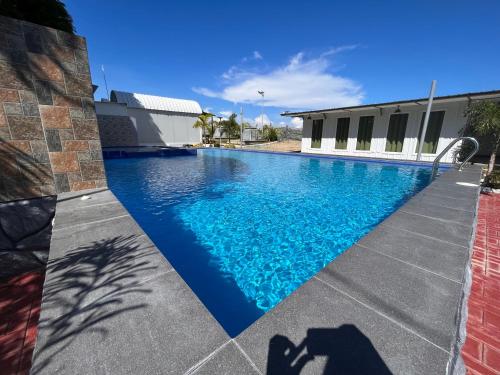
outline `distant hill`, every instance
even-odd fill
[[[286,139],[301,140],[302,138],[302,128],[281,127],[277,127],[276,129],[278,133],[278,137],[281,141],[281,139]]]

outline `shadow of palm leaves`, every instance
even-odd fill
[[[139,294],[151,293],[151,289],[143,287],[145,275],[155,268],[147,259],[155,255],[154,248],[141,246],[136,242],[136,235],[126,236],[121,236],[94,242],[92,245],[79,247],[66,253],[63,257],[49,261],[47,269],[47,279],[45,284],[42,309],[47,309],[47,314],[43,314],[39,323],[39,331],[48,331],[44,336],[48,338],[37,350],[32,373],[37,373],[49,364],[51,360],[74,341],[80,334],[97,332],[105,338],[108,331],[103,322],[119,315],[147,307],[147,303],[141,303]],[[35,361],[38,356],[44,357],[42,361]],[[62,312],[50,312],[53,308]],[[134,298],[124,298],[129,295],[134,295]]]

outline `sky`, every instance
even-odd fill
[[[245,120],[260,125],[262,119],[275,125],[301,126],[301,120],[279,116],[285,111],[329,108],[424,97],[428,95],[431,80],[437,79],[437,95],[444,95],[500,89],[500,0],[435,0],[293,1],[234,1],[66,0],[65,4],[74,21],[77,33],[87,38],[93,83],[99,86],[95,96],[96,100],[107,97],[101,67],[105,69],[109,89],[195,100],[207,111],[225,117],[243,108]]]

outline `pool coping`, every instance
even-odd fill
[[[292,156],[323,159],[330,159],[346,161],[355,161],[371,163],[377,163],[400,166],[401,165],[432,168],[434,162],[424,161],[416,161],[401,159],[389,159],[370,157],[363,157],[336,155],[310,153],[296,152],[280,152],[261,150],[238,149],[211,147],[198,147],[194,148],[160,148],[155,151],[130,151],[125,148],[121,150],[118,148],[115,150],[103,150],[103,156],[105,160],[121,158],[146,157],[160,157],[193,156],[197,154],[197,150],[213,150],[250,153],[255,153]],[[439,167],[440,170],[446,170],[452,167],[453,164],[442,162]]]
[[[456,185],[457,180],[477,184],[480,177],[480,167],[474,166],[461,171],[448,170],[310,280],[235,338],[230,338],[111,192],[103,189],[59,195],[43,298],[39,332],[33,360],[32,373],[77,372],[84,368],[91,373],[103,368],[112,373],[136,372],[147,373],[264,373],[272,368],[271,345],[276,337],[285,337],[291,345],[298,345],[303,337],[308,337],[311,328],[321,328],[324,334],[338,334],[346,327],[353,330],[349,337],[362,336],[361,343],[371,342],[369,358],[380,358],[393,373],[443,373],[454,366],[459,357],[453,348],[461,338],[460,322],[464,319],[463,301],[468,292],[467,276],[479,188]],[[384,306],[393,291],[386,278],[397,271],[406,277],[415,271],[414,284],[407,288],[426,287],[424,301],[434,297],[430,282],[440,281],[439,288],[452,290],[455,309],[451,314],[459,313],[459,318],[447,316],[444,328],[428,322],[420,316],[410,317],[397,311],[412,301],[411,296],[403,297],[401,306]],[[419,232],[422,241],[439,247],[439,253],[460,254],[463,264],[456,263],[441,273],[437,264],[414,264],[406,259],[400,259],[390,246],[400,248],[401,241],[388,245],[387,236],[396,229],[410,237],[409,229]],[[329,358],[307,358],[302,373],[317,373]],[[381,302],[376,303],[355,287],[361,283],[375,285],[381,286],[377,296]],[[372,273],[374,263],[387,268],[392,272]],[[109,278],[113,279],[115,268],[124,272],[126,277],[119,273],[110,285],[102,285]],[[465,235],[452,229],[458,226],[471,229]],[[436,203],[443,209],[427,214],[425,209],[432,210]],[[429,246],[419,246],[419,252],[428,253]],[[426,306],[432,319],[435,305]],[[385,234],[386,248],[379,237],[381,231]],[[126,242],[116,242],[117,235],[126,238]],[[369,255],[372,262],[362,263]],[[440,232],[445,227],[450,233]],[[92,199],[81,200],[82,195]],[[90,266],[92,275],[86,274]],[[447,349],[442,346],[449,340]],[[366,280],[359,275],[369,275]],[[150,292],[142,293],[148,287]]]

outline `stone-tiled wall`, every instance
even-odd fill
[[[139,145],[137,132],[132,121],[129,116],[105,115],[97,115],[97,118],[102,145],[104,147],[134,146],[138,146]]]
[[[0,201],[4,201],[48,195],[57,193],[106,186],[101,148],[93,98],[86,43],[84,38],[30,23],[0,16]]]

